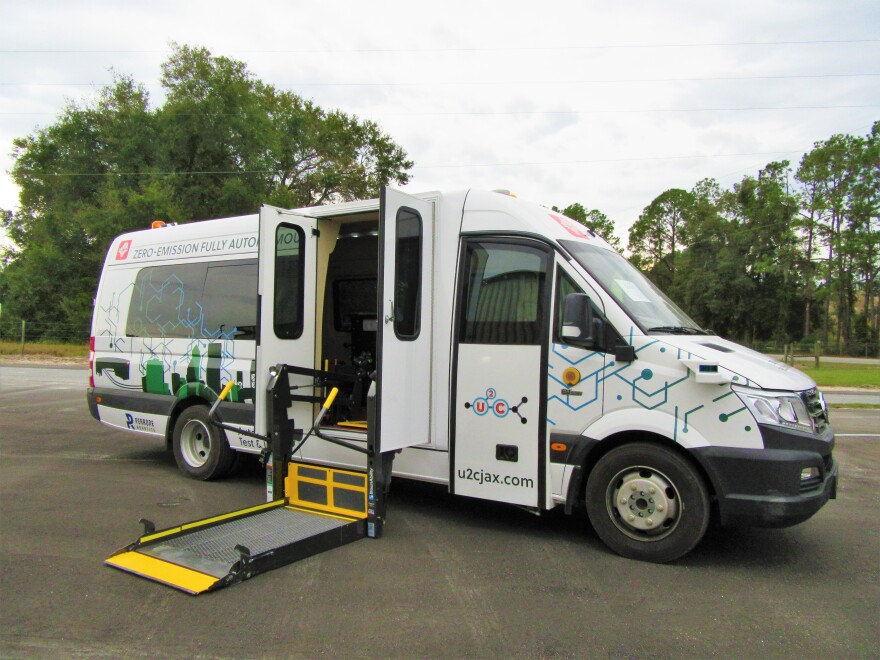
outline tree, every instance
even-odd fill
[[[669,189],[658,196],[646,207],[638,219],[630,228],[628,248],[635,264],[650,273],[651,278],[662,288],[667,288],[675,283],[676,269],[676,255],[686,243],[685,238],[686,226],[695,203],[693,194],[681,189]]]
[[[363,121],[338,110],[327,111],[289,91],[282,91],[253,77],[243,63],[223,57],[212,57],[208,50],[178,47],[163,67],[162,82],[169,94],[162,111],[168,149],[168,167],[186,182],[199,179],[201,185],[180,185],[181,204],[190,210],[190,218],[216,217],[218,205],[228,213],[245,213],[265,201],[283,207],[303,207],[375,196],[380,187],[392,181],[403,184],[410,180],[407,171],[413,165],[404,152],[375,122]]]
[[[174,203],[183,216],[174,220],[201,219],[252,212],[265,200],[269,189],[266,153],[272,134],[272,122],[267,106],[268,87],[251,74],[244,63],[224,57],[213,57],[207,49],[177,46],[162,67],[161,83],[166,92],[166,103],[157,113],[161,132],[161,167],[167,173]]]
[[[688,238],[688,247],[681,252],[677,261],[676,282],[666,292],[702,326],[725,335],[740,335],[744,329],[742,324],[751,294],[752,284],[741,267],[742,256],[739,242],[734,237],[730,220],[722,215],[720,205],[723,192],[715,180],[706,179],[697,183],[691,192],[694,202],[688,217],[684,233]]]
[[[848,135],[837,135],[816,144],[813,150],[804,156],[795,176],[803,187],[802,196],[809,202],[808,211],[815,232],[825,252],[821,285],[818,292],[824,304],[822,338],[825,343],[829,342],[833,301],[836,318],[836,342],[845,349],[850,342],[856,304],[857,284],[858,279],[864,292],[866,308],[874,310],[873,287],[878,268],[877,241],[878,191],[880,168],[877,141],[878,121],[866,138]]]
[[[410,179],[406,171],[413,166],[404,153],[373,121],[360,122],[356,118],[339,111],[327,112],[289,92],[273,93],[269,101],[276,128],[268,144],[267,161],[271,179],[270,201],[275,204],[288,207],[312,206],[334,201],[349,201],[375,195],[380,186],[390,181],[405,183]]]
[[[113,85],[104,89],[93,105],[68,104],[55,124],[14,142],[15,164],[11,173],[21,188],[19,211],[2,223],[18,248],[5,251],[1,272],[4,307],[13,315],[32,321],[48,336],[70,336],[70,324],[80,327],[85,336],[91,313],[91,304],[103,252],[112,235],[129,227],[132,218],[126,213],[113,213],[111,201],[125,194],[138,195],[139,172],[151,159],[149,140],[152,122],[147,113],[147,94],[129,78],[117,76]]]
[[[562,209],[553,205],[552,210],[562,214],[582,224],[609,243],[616,251],[621,252],[620,239],[614,234],[615,226],[613,221],[605,214],[597,209],[588,210],[581,204],[576,202]]]
[[[793,307],[799,298],[800,280],[797,265],[801,261],[794,219],[797,213],[797,200],[788,190],[789,162],[772,162],[760,171],[757,178],[747,176],[722,198],[722,203],[731,220],[735,236],[741,246],[742,267],[753,284],[748,306],[749,327],[747,336],[751,342],[758,337],[772,337],[780,343],[790,340],[792,332],[791,324]]]
[[[404,151],[376,124],[336,111],[327,111],[288,91],[280,91],[256,78],[241,61],[213,56],[205,49],[177,45],[161,69],[166,101],[160,109],[151,109],[145,88],[121,74],[91,102],[70,102],[52,124],[14,142],[12,177],[20,187],[20,208],[14,215],[0,214],[0,221],[17,246],[2,253],[0,292],[5,317],[19,316],[47,328],[46,336],[60,335],[59,327],[70,323],[86,331],[103,256],[114,235],[146,227],[156,218],[179,222],[255,212],[263,201],[293,208],[377,195],[380,185],[407,182],[412,164]]]
[[[852,242],[854,253],[854,266],[863,293],[864,309],[861,319],[853,319],[860,323],[864,329],[857,338],[860,342],[877,344],[880,334],[880,300],[874,300],[878,296],[877,287],[877,278],[880,271],[880,175],[880,122],[875,122],[870,133],[860,144],[859,153],[855,156],[858,160],[857,172],[852,189],[851,216]]]

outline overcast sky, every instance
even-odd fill
[[[629,226],[652,199],[670,187],[691,188],[700,178],[714,177],[726,188],[773,160],[790,159],[794,165],[815,142],[837,133],[866,134],[880,115],[880,2],[835,0],[739,1],[522,2],[412,2],[165,0],[134,3],[117,0],[6,0],[0,8],[0,208],[18,208],[18,192],[8,175],[13,141],[53,122],[67,100],[86,101],[111,80],[111,68],[146,85],[154,107],[161,105],[160,64],[169,56],[171,42],[206,47],[214,54],[240,59],[263,81],[380,124],[415,160],[409,192],[470,187],[503,188],[547,206],[579,202],[609,215],[624,243]]]

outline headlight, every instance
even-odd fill
[[[759,423],[763,423],[811,432],[815,432],[812,420],[804,403],[798,394],[791,392],[762,390],[733,386],[733,390],[747,407]]]

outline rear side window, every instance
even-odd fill
[[[126,322],[126,335],[132,337],[187,338],[192,339],[251,339],[255,338],[257,279],[256,260],[168,265],[143,268],[137,275]]]
[[[231,331],[236,339],[256,339],[256,322],[257,262],[229,265],[208,265],[202,302],[202,307],[205,315],[204,330],[212,336],[228,337]]]

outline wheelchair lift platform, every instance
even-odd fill
[[[293,496],[160,531],[152,531],[148,521],[143,521],[147,532],[134,543],[107,559],[104,564],[196,595],[234,584],[258,574],[366,537],[367,501],[367,474],[291,463],[285,489]]]
[[[393,453],[378,453],[374,433],[368,429],[366,447],[321,435],[320,425],[338,391],[334,389],[327,398],[309,433],[304,436],[286,416],[291,397],[287,371],[297,368],[277,364],[268,390],[272,425],[268,437],[225,425],[217,414],[219,404],[231,388],[226,388],[212,407],[210,417],[218,427],[252,435],[268,442],[271,451],[266,451],[269,502],[158,531],[151,521],[140,519],[145,531],[142,536],[107,559],[105,565],[196,595],[240,582],[256,575],[366,537],[379,538],[384,528],[386,495],[390,480]],[[294,441],[299,448],[311,434],[330,442],[344,445],[367,456],[367,472],[340,469],[292,461]],[[273,499],[273,484],[283,485],[283,496]],[[375,411],[375,392],[372,386],[367,408]]]

